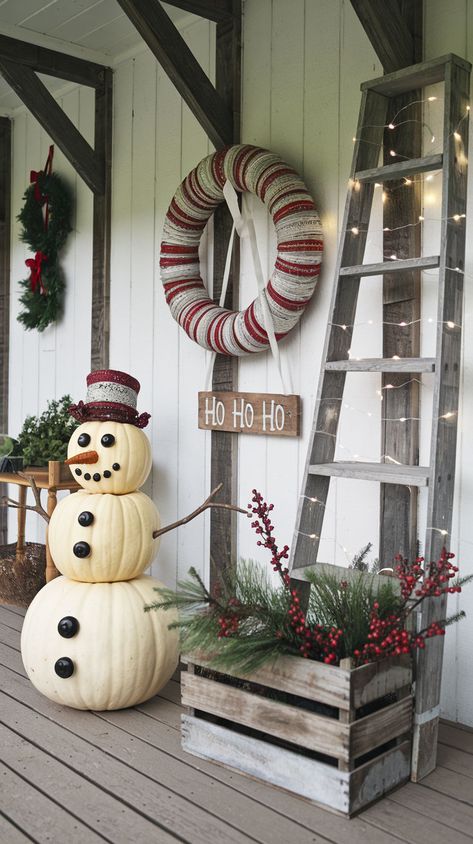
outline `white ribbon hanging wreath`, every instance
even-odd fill
[[[267,304],[273,321],[276,340],[281,339],[297,324],[313,293],[319,273],[323,246],[321,224],[312,199],[300,177],[276,155],[264,149],[246,145],[237,145],[222,150],[203,159],[178,188],[166,215],[160,257],[161,275],[167,302],[174,318],[192,339],[204,348],[223,354],[238,356],[266,350],[269,344],[260,296],[243,311],[237,312],[220,307],[209,296],[201,277],[198,250],[201,236],[207,222],[217,206],[224,201],[223,189],[227,179],[236,190],[253,193],[265,203],[272,217],[277,237],[277,255],[274,270],[265,291]]]

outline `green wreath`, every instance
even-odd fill
[[[71,230],[71,216],[72,200],[68,188],[60,177],[49,172],[45,171],[32,172],[32,182],[23,195],[24,204],[17,218],[23,227],[20,237],[36,255],[25,262],[31,271],[30,277],[19,282],[20,286],[23,290],[20,300],[23,309],[18,316],[18,320],[28,329],[36,329],[41,332],[51,323],[57,321],[63,310],[63,295],[65,287],[64,275],[58,263],[58,254],[64,245]],[[46,204],[46,217],[42,212]]]

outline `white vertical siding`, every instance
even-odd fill
[[[275,521],[280,542],[291,542],[313,410],[360,98],[359,83],[383,72],[348,0],[246,0],[244,17],[242,141],[272,148],[303,174],[320,210],[324,229],[325,255],[320,284],[301,323],[281,345],[283,368],[290,373],[303,403],[303,431],[300,440],[239,436],[239,501],[244,506],[254,486],[276,504]],[[152,442],[155,467],[145,490],[153,497],[166,524],[191,511],[209,493],[210,436],[197,428],[197,392],[204,386],[208,355],[188,339],[170,317],[159,278],[158,255],[164,215],[178,183],[212,148],[199,125],[146,48],[115,67],[114,98],[111,318],[111,366],[132,372],[142,383],[139,408],[153,413],[148,432]],[[18,224],[13,228],[10,429],[15,434],[26,414],[44,410],[47,399],[70,391],[76,399],[83,397],[89,367],[91,280],[91,194],[56,149],[55,169],[67,178],[78,198],[74,230],[62,259],[68,286],[64,320],[41,336],[25,333],[16,321],[16,280],[24,276],[25,248],[18,241]],[[378,539],[379,486],[340,481],[333,484],[327,508],[321,552],[323,560],[344,564],[364,544]],[[468,435],[473,419],[473,345],[470,339],[472,255],[469,248],[467,271],[465,357],[454,545],[461,555],[463,571],[472,570],[473,534],[468,517],[473,503],[473,472]],[[379,458],[379,376],[349,376],[338,456]],[[471,609],[470,618],[448,634],[444,715],[473,725],[471,653],[473,618],[473,588],[453,604]],[[171,585],[192,565],[208,573],[208,516],[165,536],[152,572]],[[472,17],[468,0],[454,0],[455,10],[438,0],[426,3],[427,55],[455,51],[472,56]],[[22,112],[14,120],[13,216],[17,215],[30,170],[43,164],[49,143],[33,118]],[[362,285],[352,354],[373,356],[381,353],[381,281],[367,278]],[[239,389],[262,392],[282,390],[278,374],[270,355],[257,355],[240,361]],[[197,19],[182,32],[207,73],[214,75],[215,25]],[[80,88],[62,97],[62,106],[90,140],[93,132],[92,92]],[[275,254],[273,228],[262,205],[250,196],[248,203],[254,214],[263,265],[270,274]],[[257,293],[247,244],[243,241],[240,284],[240,307],[245,307]],[[381,202],[379,197],[368,241],[367,261],[382,259]],[[265,555],[257,550],[246,519],[239,523],[239,554],[264,561]]]

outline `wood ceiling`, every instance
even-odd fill
[[[36,43],[102,64],[112,66],[121,55],[136,46],[142,46],[142,39],[116,0],[0,0],[0,33],[22,40]],[[0,76],[0,115],[10,115],[23,103]],[[168,14],[178,26],[191,19],[188,12],[164,4]],[[52,93],[59,91],[65,84],[63,80],[46,76],[40,76]]]

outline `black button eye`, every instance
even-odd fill
[[[59,622],[57,626],[58,631],[61,636],[65,638],[71,638],[76,635],[79,629],[79,622],[75,617],[71,616],[67,616],[62,618]]]
[[[91,439],[90,435],[86,433],[81,433],[78,438],[78,445],[82,447],[86,447],[90,443]]]
[[[110,447],[114,445],[115,443],[115,437],[111,434],[104,434],[101,439],[101,444],[105,447]]]
[[[59,677],[63,678],[67,678],[71,677],[74,671],[74,665],[71,659],[67,657],[64,657],[57,660],[54,667],[55,672]]]
[[[81,526],[86,527],[91,526],[94,520],[94,515],[89,511],[84,511],[79,514],[78,518],[78,522]]]

